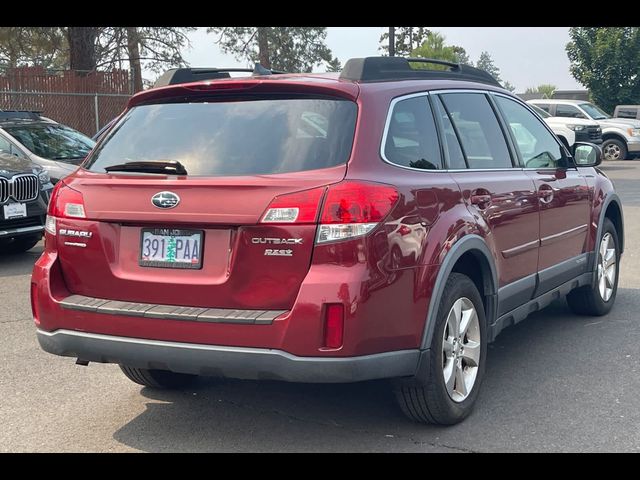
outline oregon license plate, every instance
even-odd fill
[[[203,236],[203,231],[166,228],[146,228],[141,230],[141,241],[139,261],[139,266],[148,267],[192,269],[198,269],[202,268]]]

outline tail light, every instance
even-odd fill
[[[86,218],[84,203],[83,197],[81,193],[66,185],[63,181],[59,181],[56,185],[52,193],[48,208],[47,216],[45,226],[45,230],[52,235],[56,235],[56,218]]]
[[[262,218],[261,223],[284,224],[312,224],[316,223],[323,193],[324,199],[320,216],[318,234],[316,240],[317,244],[349,239],[367,234],[377,226],[390,212],[397,202],[399,197],[397,190],[393,186],[364,182],[346,181],[334,185],[278,196],[270,204]]]

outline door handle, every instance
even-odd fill
[[[476,191],[472,193],[470,199],[471,203],[475,205],[480,209],[484,209],[488,207],[491,202],[491,195],[482,191]]]
[[[553,200],[554,194],[554,190],[550,185],[546,184],[542,184],[538,189],[538,193],[539,201],[544,204],[548,204]]]

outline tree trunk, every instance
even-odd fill
[[[391,57],[395,56],[395,27],[389,27],[389,56]]]
[[[258,27],[257,32],[258,39],[259,57],[259,62],[264,68],[271,69],[271,64],[269,55],[268,32],[270,27]]]
[[[69,62],[71,70],[92,71],[96,69],[96,61],[95,46],[97,34],[97,27],[68,27],[67,31],[69,47]]]
[[[131,74],[133,78],[133,93],[137,93],[143,89],[142,75],[141,68],[139,48],[139,42],[137,28],[135,27],[126,27],[128,55],[131,70]]]

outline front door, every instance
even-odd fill
[[[538,260],[539,282],[536,294],[540,294],[550,290],[586,271],[588,267],[585,249],[589,225],[590,209],[590,200],[589,189],[585,179],[573,165],[569,164],[568,158],[561,144],[542,122],[525,107],[512,99],[495,94],[495,100],[511,129],[525,172],[535,183],[540,213],[540,244]]]

